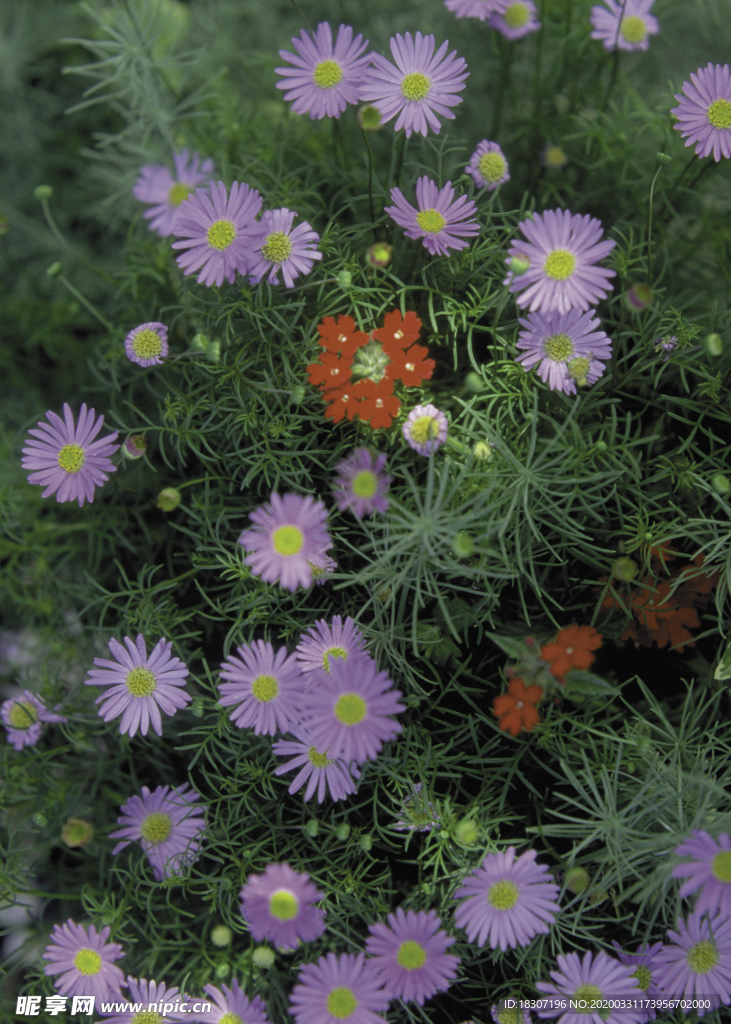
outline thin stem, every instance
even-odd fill
[[[307,28],[314,37],[314,33],[315,34],[309,21],[307,17],[302,10],[296,0],[291,0],[291,2]]]
[[[392,168],[395,160],[395,170],[390,179],[394,185],[398,186],[404,161],[406,145],[406,137],[405,132],[401,132],[397,140],[392,159]]]
[[[88,260],[74,249],[70,242],[66,239],[56,223],[49,206],[48,199],[41,199],[41,204],[45,219],[47,224],[54,236],[62,247],[72,255],[75,259],[89,270],[116,288],[119,287],[118,283],[111,277]]]
[[[373,180],[373,168],[372,151],[368,137],[367,132],[361,128],[361,132],[367,149],[368,169],[368,190],[369,210],[371,222],[374,228],[374,241],[376,240],[375,231],[375,217],[372,186]]]
[[[75,297],[80,302],[88,309],[112,335],[114,332],[114,328],[103,316],[96,308],[93,304],[88,301],[68,280],[64,275],[59,275],[58,279]]]
[[[662,167],[662,165],[657,168],[651,184],[648,206],[647,229],[647,254],[648,276],[648,284],[652,289],[652,228],[654,188]]]

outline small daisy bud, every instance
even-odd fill
[[[59,276],[62,272],[62,265],[60,262],[56,261],[48,267],[46,271],[46,275],[50,277],[54,277]]]
[[[471,371],[465,376],[464,383],[465,388],[474,393],[478,393],[484,389],[485,383],[482,377],[476,371]]]
[[[190,706],[190,710],[194,717],[199,718],[204,717],[204,697],[198,695],[193,698]]]
[[[568,158],[565,152],[560,146],[552,144],[547,144],[541,154],[541,158],[546,168],[553,170],[562,170],[568,162]]]
[[[669,155],[663,152],[657,152],[656,157],[659,164],[668,165],[672,162],[673,158]]]
[[[590,877],[587,871],[581,867],[575,867],[568,870],[565,875],[565,883],[568,890],[577,895],[585,891],[590,883]]]
[[[306,393],[305,387],[302,385],[295,385],[290,392],[290,400],[292,404],[299,405],[302,403],[305,397]]]
[[[375,105],[367,104],[360,107],[357,114],[358,123],[363,130],[368,131],[374,131],[380,129],[382,122],[382,116],[380,110]]]
[[[509,270],[516,276],[521,276],[527,272],[530,268],[530,261],[527,257],[519,256],[512,256],[509,261]]]
[[[480,830],[473,820],[466,818],[458,822],[455,828],[454,833],[455,837],[460,844],[467,846],[474,846],[480,840]]]
[[[157,500],[157,507],[166,513],[174,511],[180,504],[182,496],[178,490],[170,487],[166,488],[159,492]]]
[[[221,948],[230,945],[233,935],[231,928],[224,924],[218,924],[211,930],[210,939],[213,945]]]
[[[622,556],[614,561],[611,574],[614,578],[628,582],[636,578],[638,571],[638,565],[634,560],[626,556]]]
[[[596,442],[596,449],[599,451],[607,451],[607,443],[601,439]]]
[[[199,351],[206,352],[209,344],[209,339],[205,334],[199,333],[192,338],[191,347]]]
[[[645,283],[636,283],[631,286],[624,296],[624,304],[627,309],[632,312],[639,312],[649,307],[653,300],[653,293],[649,285]]]
[[[349,271],[343,270],[338,274],[336,279],[339,287],[345,290],[349,289],[352,284],[352,275]]]
[[[47,818],[41,812],[37,812],[32,815],[31,821],[34,826],[41,828],[45,827],[48,823]]]
[[[468,558],[474,551],[474,543],[470,534],[465,531],[460,531],[452,538],[451,545],[452,550],[455,556],[460,559]]]
[[[123,454],[126,458],[133,460],[141,458],[146,452],[148,447],[148,443],[146,439],[143,435],[132,435],[123,442],[122,448]]]
[[[708,354],[714,357],[723,355],[724,345],[722,337],[716,333],[712,333],[707,335],[704,341],[704,346]]]
[[[721,495],[727,495],[731,490],[731,482],[727,476],[721,473],[716,473],[711,480],[711,485],[716,492]]]
[[[49,185],[39,185],[34,190],[33,194],[36,199],[40,201],[49,200],[53,195],[53,188]]]
[[[373,840],[370,834],[362,834],[359,839],[359,843],[363,851],[367,853],[371,851],[373,844]]]
[[[258,946],[253,950],[252,958],[254,965],[262,969],[266,969],[272,966],[275,961],[275,954],[269,947],[263,946]]]
[[[336,837],[340,840],[343,841],[347,840],[350,834],[351,829],[349,824],[345,823],[341,823],[335,830]]]
[[[393,247],[385,242],[377,242],[368,249],[366,253],[366,263],[372,267],[385,267],[389,265],[391,261],[393,252]]]
[[[479,461],[488,461],[492,459],[493,455],[493,448],[489,442],[485,441],[480,441],[473,446],[472,453]]]
[[[319,832],[319,823],[316,818],[312,817],[306,822],[305,827],[306,832],[313,838],[317,836]]]
[[[63,826],[61,832],[62,841],[70,848],[77,848],[85,845],[92,839],[94,832],[92,825],[86,820],[78,818],[69,818]]]
[[[219,978],[225,978],[229,975],[230,971],[230,964],[227,962],[222,962],[217,964],[215,970],[215,976]]]

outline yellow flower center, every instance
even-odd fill
[[[126,679],[126,686],[130,694],[136,698],[145,698],[150,696],[157,688],[157,682],[154,673],[147,668],[137,667],[128,673]]]
[[[174,207],[178,207],[188,196],[192,187],[181,183],[175,183],[170,189],[168,195],[168,204]]]
[[[219,1018],[218,1024],[246,1024],[243,1018],[237,1014],[230,1012],[225,1014]]]
[[[353,493],[358,497],[369,498],[376,494],[378,487],[378,477],[373,471],[363,470],[357,474],[353,481],[352,486]]]
[[[526,4],[521,2],[514,2],[508,6],[503,16],[506,23],[510,28],[515,29],[523,27],[528,23],[530,16],[530,11]]]
[[[269,702],[275,698],[279,692],[279,687],[276,678],[270,675],[262,674],[255,678],[252,684],[252,693],[256,700],[260,702]]]
[[[544,157],[546,164],[550,167],[559,169],[565,165],[567,161],[566,155],[563,149],[559,146],[550,146],[545,149]]]
[[[686,961],[691,971],[695,974],[706,974],[716,966],[719,959],[717,951],[712,942],[704,940],[696,944],[687,952]]]
[[[89,948],[81,948],[74,956],[73,963],[79,973],[85,976],[89,976],[96,975],[102,967],[102,958],[98,952]]]
[[[427,209],[419,212],[416,218],[418,226],[425,232],[434,234],[438,233],[445,227],[446,221],[442,214],[435,209]]]
[[[407,970],[413,970],[421,968],[426,961],[427,957],[426,951],[422,945],[415,941],[410,940],[401,943],[398,950],[397,957],[397,964]]]
[[[347,652],[344,647],[330,647],[324,652],[322,660],[323,667],[326,672],[330,673],[330,658],[334,659],[347,661]]]
[[[219,251],[223,251],[230,246],[236,237],[237,233],[234,224],[229,220],[221,219],[213,223],[209,228],[207,232],[207,241],[209,246]]]
[[[523,1024],[523,1020],[522,1011],[517,1007],[504,1007],[498,1010],[497,1017],[500,1024]]]
[[[131,1024],[162,1024],[163,1020],[163,1016],[159,1013],[155,1011],[146,1010],[135,1013],[131,1020]]]
[[[731,128],[731,102],[725,99],[717,99],[709,107],[707,111],[707,117],[708,121],[713,127],[721,130],[725,130]]]
[[[731,851],[724,851],[715,855],[711,864],[711,869],[715,878],[722,882],[726,883],[731,882]]]
[[[401,84],[401,92],[404,98],[410,101],[419,101],[426,98],[430,89],[430,79],[425,75],[419,72],[415,72],[406,75]]]
[[[66,473],[75,474],[79,472],[85,463],[85,451],[81,446],[74,444],[67,444],[61,448],[58,454],[57,459],[59,465]]]
[[[132,348],[136,355],[140,358],[146,359],[158,356],[162,349],[162,341],[159,334],[155,331],[147,328],[138,332],[132,339]]]
[[[287,557],[298,554],[301,550],[304,544],[304,536],[301,530],[295,526],[289,525],[279,527],[273,531],[272,536],[273,547],[277,554]]]
[[[269,899],[269,913],[279,921],[289,921],[296,917],[299,909],[299,905],[297,899],[289,890],[283,889],[273,892]]]
[[[583,1014],[592,1014],[596,1013],[595,1009],[596,1001],[604,999],[602,991],[597,986],[587,983],[577,988],[572,997],[577,1003],[584,1003],[585,1005],[580,1005],[572,1008]]]
[[[511,881],[504,879],[490,886],[487,896],[488,902],[497,910],[503,911],[512,909],[518,901],[519,897],[519,891],[517,886]]]
[[[506,160],[498,153],[494,152],[485,153],[479,160],[478,165],[479,172],[483,179],[491,183],[499,182],[505,177],[506,169]]]
[[[638,986],[643,992],[646,992],[652,980],[652,973],[647,967],[640,965],[636,969],[631,976],[636,978]]]
[[[152,843],[157,844],[166,840],[169,836],[172,830],[172,821],[169,815],[162,812],[152,812],[146,816],[140,827],[140,832],[143,838]]]
[[[352,726],[360,723],[365,717],[367,713],[367,704],[358,694],[352,693],[347,693],[338,698],[335,704],[335,715],[339,722],[348,726]]]
[[[645,21],[641,17],[635,16],[625,16],[620,23],[620,33],[624,40],[631,44],[636,44],[641,42],[647,37],[647,29]]]
[[[268,262],[280,264],[290,257],[293,247],[292,243],[288,235],[284,232],[272,232],[266,236],[264,243],[261,250],[263,256]]]
[[[18,701],[10,707],[9,717],[11,726],[16,729],[27,729],[36,722],[38,721],[38,710],[33,704],[27,701]]]
[[[422,444],[437,437],[439,433],[439,426],[435,417],[427,415],[415,419],[410,427],[410,434],[412,439],[417,443]]]
[[[322,769],[334,763],[333,759],[329,759],[327,756],[327,752],[323,753],[319,752],[313,745],[308,748],[308,759],[315,768]]]
[[[351,989],[341,986],[335,988],[329,993],[326,1004],[326,1007],[329,1014],[338,1019],[344,1019],[351,1016],[358,1005],[358,1001]]]
[[[548,337],[544,342],[544,352],[547,357],[555,362],[566,362],[574,351],[574,347],[572,339],[567,334],[555,334]]]
[[[554,249],[547,257],[544,263],[544,271],[547,276],[554,280],[564,280],[570,277],[574,272],[576,261],[574,255],[566,250],[560,249]]]
[[[341,67],[335,60],[325,60],[317,64],[314,70],[313,75],[314,84],[320,88],[325,89],[329,89],[339,84],[343,78],[343,72]]]

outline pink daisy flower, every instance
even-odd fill
[[[182,1017],[175,1011],[175,1007],[186,1000],[180,995],[178,987],[169,987],[164,983],[135,978],[128,976],[125,983],[132,1001],[123,1009],[104,1014],[104,1024],[156,1024],[173,1024],[181,1020],[191,1020],[186,1012]],[[164,1004],[168,1004],[173,1010],[163,1014],[149,1009],[139,1010],[142,1006],[149,1007],[151,1003],[164,1009]],[[120,1000],[118,1006],[124,1006],[124,1001]]]
[[[359,779],[361,773],[354,763],[348,764],[341,760],[329,757],[327,749],[321,750],[313,743],[305,725],[291,727],[290,732],[295,740],[278,740],[273,746],[273,752],[279,757],[287,757],[293,755],[290,760],[275,769],[274,774],[279,776],[296,768],[300,769],[289,787],[288,792],[294,795],[307,781],[307,786],[304,796],[305,801],[309,801],[317,790],[317,803],[322,803],[327,792],[334,801],[343,799],[356,791],[355,780]]]
[[[358,518],[386,511],[390,505],[386,494],[392,477],[384,472],[386,464],[386,455],[382,454],[376,455],[366,448],[358,448],[348,457],[337,464],[335,468],[337,475],[333,483],[333,491],[339,509],[352,511]]]
[[[202,797],[186,783],[178,787],[160,786],[151,792],[147,786],[142,787],[140,796],[133,796],[122,806],[118,824],[123,827],[110,834],[110,838],[122,839],[111,852],[115,855],[134,841],[139,842],[151,865],[155,877],[158,881],[179,875],[197,859],[205,829],[205,805],[196,803]]]
[[[680,887],[680,896],[685,899],[700,888],[701,892],[695,906],[695,912],[714,915],[720,911],[723,916],[731,918],[731,839],[727,833],[721,833],[715,839],[708,833],[702,830],[694,830],[691,837],[683,841],[674,851],[677,856],[690,857],[691,860],[675,866],[672,872],[673,877],[686,879]]]
[[[649,45],[649,36],[659,33],[658,21],[649,13],[655,0],[604,0],[604,6],[593,6],[591,13],[591,23],[593,27],[591,38],[600,40],[607,51],[618,49],[628,51],[647,50]]]
[[[303,672],[308,673],[321,669],[329,673],[332,659],[346,662],[353,657],[367,657],[364,647],[365,643],[363,635],[351,617],[347,616],[344,621],[336,614],[329,625],[324,619],[319,620],[302,635],[296,649],[298,661]]]
[[[457,972],[459,958],[444,952],[455,940],[440,929],[441,921],[434,911],[424,912],[405,911],[399,907],[394,914],[388,914],[387,924],[379,922],[370,926],[365,949],[391,997],[422,1004],[438,992],[448,990]]]
[[[221,677],[229,682],[219,683],[220,698],[219,702],[223,707],[236,706],[230,717],[239,728],[253,728],[256,734],[274,735],[278,732],[287,732],[290,725],[298,721],[305,682],[295,655],[288,655],[286,647],[280,647],[276,653],[270,643],[258,640],[248,647],[241,646],[221,665]]]
[[[266,1008],[262,999],[258,996],[254,996],[252,1000],[248,999],[237,979],[233,977],[230,988],[223,984],[220,989],[212,984],[207,984],[204,988],[205,995],[215,1004],[210,1011],[203,1012],[195,1017],[195,1021],[201,1024],[235,1024],[239,1021],[246,1024],[271,1024],[266,1015]],[[183,1019],[190,1020],[189,1011]]]
[[[712,154],[717,163],[722,157],[731,158],[731,71],[729,65],[713,65],[709,63],[706,68],[699,68],[695,74],[690,74],[691,81],[683,83],[682,94],[674,96],[680,105],[670,111],[679,121],[673,128],[680,131],[686,146],[696,144],[695,154],[701,158]]]
[[[99,933],[93,925],[83,928],[70,919],[63,926],[55,925],[51,937],[51,942],[44,951],[43,958],[46,962],[44,973],[48,976],[60,975],[53,982],[55,988],[64,995],[94,996],[96,1000],[119,997],[124,975],[114,962],[124,955],[121,944],[107,942],[111,929],[105,926]]]
[[[545,1008],[536,1010],[541,1019],[559,1017],[559,1024],[640,1024],[644,1016],[644,1011],[638,1004],[643,997],[629,966],[621,963],[602,951],[595,953],[589,951],[581,959],[578,953],[557,956],[558,971],[550,971],[552,982],[536,982],[536,987],[545,997],[542,1001]],[[610,1004],[606,1011],[592,1011],[585,1006],[570,1008],[568,1001],[607,1000]]]
[[[145,165],[140,170],[140,174],[133,188],[133,193],[137,199],[151,206],[143,214],[144,218],[149,220],[149,229],[156,232],[164,238],[173,234],[181,204],[195,188],[208,183],[214,171],[214,162],[209,159],[202,161],[197,153],[190,154],[186,148],[181,153],[174,155],[174,174],[165,165]]]
[[[46,709],[45,705],[33,694],[29,690],[24,690],[18,695],[10,698],[2,703],[0,707],[0,715],[7,731],[7,740],[16,750],[20,750],[27,746],[34,746],[40,737],[42,722],[66,722],[66,718]]]
[[[448,431],[448,422],[445,414],[430,404],[416,406],[409,414],[402,428],[403,435],[410,447],[422,455],[430,455],[445,443]]]
[[[272,493],[270,503],[250,513],[250,519],[255,526],[242,532],[238,542],[249,552],[244,561],[251,567],[252,573],[268,583],[280,582],[281,586],[293,592],[300,586],[309,587],[313,580],[313,566],[317,569],[325,567],[326,551],[334,545],[326,529],[327,511],[323,503],[309,496]]]
[[[266,276],[269,284],[278,284],[280,271],[287,287],[294,287],[294,278],[311,271],[314,261],[322,258],[322,254],[316,247],[320,237],[306,221],[292,229],[295,212],[284,208],[263,212],[261,220],[261,224],[266,233],[259,243],[254,247],[249,279],[252,283],[257,284]]]
[[[455,189],[449,182],[441,189],[425,175],[417,181],[416,194],[418,209],[406,201],[400,189],[392,188],[390,193],[394,206],[385,208],[385,212],[404,229],[407,237],[415,240],[423,238],[423,244],[432,255],[449,255],[449,249],[461,250],[469,245],[463,238],[478,236],[480,228],[474,215],[477,211],[476,204],[464,195],[455,200]]]
[[[731,919],[721,913],[714,916],[696,911],[688,916],[687,921],[677,920],[677,931],[668,930],[668,943],[657,954],[658,969],[656,979],[665,999],[701,999],[710,1001],[710,1008],[701,1005],[694,1010],[701,1018],[708,1011],[731,1003]]]
[[[158,322],[148,322],[140,325],[129,332],[124,342],[126,354],[129,360],[145,367],[161,364],[167,355],[169,350],[167,334],[168,330],[167,326]]]
[[[292,112],[299,114],[309,113],[312,119],[320,119],[326,116],[338,118],[349,104],[358,104],[360,97],[360,87],[371,56],[363,53],[369,43],[359,34],[353,38],[353,28],[340,24],[334,47],[330,25],[326,22],[321,22],[314,36],[304,30],[291,41],[297,51],[296,55],[284,50],[279,51],[280,58],[295,66],[274,69],[286,80],[277,83],[277,88],[285,90],[284,100],[292,102]]]
[[[310,881],[308,874],[295,872],[286,864],[269,864],[263,875],[250,875],[241,893],[241,913],[256,941],[268,939],[279,948],[295,949],[301,941],[309,942],[319,937],[325,930],[325,911],[313,905],[324,897]]]

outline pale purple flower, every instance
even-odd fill
[[[261,208],[262,201],[258,191],[243,183],[233,182],[229,194],[224,183],[220,181],[206,189],[199,189],[181,205],[174,231],[175,236],[183,240],[172,242],[172,248],[188,250],[177,257],[177,262],[186,276],[199,271],[197,281],[208,286],[220,286],[225,279],[232,284],[237,273],[244,275],[250,271],[254,258],[254,249],[266,230],[255,219]]]
[[[202,797],[186,783],[178,787],[160,786],[151,792],[147,786],[142,787],[140,796],[133,796],[122,806],[118,824],[123,827],[110,834],[110,838],[122,839],[111,852],[115,855],[134,841],[139,842],[149,861],[157,881],[180,875],[198,858],[205,827],[206,805],[197,803]]]
[[[370,54],[362,55],[369,42],[359,34],[353,37],[353,28],[340,24],[334,46],[330,24],[321,22],[314,36],[304,30],[291,41],[297,51],[296,55],[284,50],[279,51],[279,57],[295,66],[275,68],[276,73],[284,77],[284,81],[277,82],[277,88],[285,90],[284,100],[292,101],[292,112],[299,114],[309,113],[312,119],[320,119],[326,116],[338,118],[349,104],[357,104],[360,99],[360,87],[370,60]]]
[[[74,421],[74,416],[68,404],[63,404],[64,420],[51,410],[46,413],[50,426],[42,421],[28,431],[31,435],[22,451],[24,457],[21,463],[24,469],[33,470],[28,477],[28,483],[44,486],[43,499],[55,493],[57,502],[77,501],[80,508],[86,501],[93,502],[95,487],[102,486],[117,467],[113,465],[110,458],[119,448],[116,431],[97,440],[93,440],[102,428],[104,417],[94,419],[95,411],[82,404],[79,412],[78,425]]]
[[[182,1020],[194,1021],[198,1024],[234,1024],[238,1021],[247,1024],[271,1024],[267,1017],[265,1004],[258,995],[249,1000],[237,979],[233,977],[230,988],[224,984],[220,989],[212,984],[207,984],[204,988],[205,995],[215,1004],[211,1009],[191,1017],[190,1008]]]
[[[164,165],[145,165],[140,170],[140,174],[133,188],[133,193],[138,200],[151,205],[142,215],[150,221],[149,228],[165,238],[173,234],[181,204],[195,188],[209,182],[214,172],[214,162],[209,159],[202,161],[197,153],[190,154],[187,149],[183,149],[180,154],[174,154],[174,174]]]
[[[333,491],[339,510],[350,510],[359,518],[386,511],[390,505],[386,496],[392,477],[384,472],[386,465],[386,454],[376,455],[367,448],[358,448],[349,456],[337,464],[335,468],[337,475],[333,483]]]
[[[401,817],[392,827],[395,831],[429,832],[440,825],[441,819],[433,803],[427,799],[423,792],[423,783],[417,783],[413,785],[411,794],[404,800],[400,811]]]
[[[492,14],[489,19],[489,27],[498,31],[507,39],[513,41],[517,40],[532,32],[538,31],[542,27],[542,23],[536,19],[536,5],[530,0],[509,0],[503,11]]]
[[[275,735],[278,731],[287,732],[290,725],[298,721],[305,682],[295,655],[288,655],[286,647],[280,647],[275,654],[272,644],[257,639],[250,647],[241,646],[221,665],[221,677],[229,682],[219,683],[219,703],[225,707],[236,706],[230,717],[231,721],[240,728],[253,728],[256,734]]]
[[[146,322],[131,330],[127,335],[124,342],[126,354],[129,360],[145,367],[161,364],[168,354],[169,348],[167,335],[168,329],[166,325],[158,322]]]
[[[416,406],[409,414],[402,428],[403,435],[410,447],[422,455],[430,455],[445,443],[448,431],[448,422],[445,414],[431,404]]]
[[[657,338],[653,343],[654,351],[658,354],[663,353],[662,361],[667,362],[670,357],[670,353],[678,347],[678,338],[674,335],[668,335],[666,336]]]
[[[386,1024],[386,1018],[379,1015],[388,1009],[389,997],[371,962],[366,960],[363,953],[337,955],[331,952],[314,963],[307,963],[300,967],[298,984],[294,987],[290,999],[289,1010],[297,1024]]]
[[[642,994],[641,998],[650,1002],[656,999],[663,999],[663,994],[656,980],[659,964],[659,954],[663,947],[663,943],[659,942],[651,946],[644,944],[640,946],[634,954],[625,953],[617,942],[612,940],[617,956],[622,963],[632,969],[632,975],[636,980]],[[657,1015],[656,1009],[649,1005],[643,1008],[643,1015],[640,1020],[640,1024],[645,1024],[649,1021],[655,1019]]]
[[[445,6],[456,15],[457,18],[469,17],[473,17],[483,21],[488,20],[493,14],[501,12],[506,6],[509,0],[445,0]]]
[[[278,284],[280,271],[287,287],[293,287],[295,278],[311,271],[314,261],[322,258],[322,254],[316,247],[320,237],[306,221],[292,229],[293,220],[297,214],[285,208],[263,212],[260,222],[266,233],[254,248],[249,280],[256,285],[266,276],[269,284]]]
[[[308,674],[318,669],[324,669],[329,674],[331,659],[346,661],[355,656],[365,657],[363,634],[349,615],[344,620],[336,614],[329,625],[325,619],[316,620],[314,627],[308,627],[307,632],[302,635],[296,649],[298,661],[303,672]]]
[[[295,949],[300,941],[309,942],[319,937],[325,930],[325,911],[313,905],[324,897],[309,879],[308,873],[297,873],[287,864],[268,864],[263,875],[250,875],[241,893],[241,913],[256,941],[268,939],[279,948]]]
[[[175,1012],[174,1008],[187,1000],[180,994],[178,987],[169,987],[164,983],[135,978],[128,976],[125,982],[129,995],[126,1009],[118,1010],[103,1015],[104,1024],[143,1024],[145,1020],[159,1024],[172,1024],[182,1019],[191,1020],[186,1012],[182,1017]],[[159,1005],[164,1010],[164,1003],[173,1006],[173,1011],[164,1014],[146,1010],[151,1003]],[[125,1000],[120,997],[117,1001],[122,1006]],[[145,1006],[144,1010],[140,1011],[140,1006]]]
[[[666,999],[679,998],[711,1002],[709,1007],[700,1006],[694,1010],[700,1016],[720,1006],[731,1002],[731,918],[721,912],[714,916],[696,911],[685,921],[677,919],[677,932],[668,929],[668,942],[658,954],[657,984]]]
[[[34,746],[40,737],[42,722],[63,722],[68,721],[65,717],[48,710],[42,702],[30,691],[25,690],[3,702],[0,708],[0,715],[7,730],[7,740],[16,750],[20,750],[27,746]]]
[[[261,577],[267,583],[279,582],[282,587],[293,592],[300,586],[307,587],[313,582],[313,568],[325,567],[326,551],[334,545],[326,529],[327,511],[323,503],[309,496],[272,493],[270,502],[250,513],[250,519],[254,525],[241,533],[238,541],[249,553],[244,560],[251,568],[253,575]]]
[[[672,873],[673,877],[686,879],[680,889],[680,896],[685,899],[698,889],[702,889],[694,908],[697,913],[709,913],[714,916],[719,912],[726,917],[731,917],[731,839],[727,833],[722,833],[715,839],[708,833],[702,830],[694,830],[691,838],[684,840],[674,851],[677,856],[692,857],[690,861],[675,866]]]
[[[535,850],[528,850],[516,858],[515,847],[509,847],[506,851],[489,854],[478,869],[466,878],[454,894],[454,899],[465,899],[455,910],[455,922],[466,931],[469,941],[481,946],[488,942],[493,949],[529,945],[535,934],[546,934],[560,908],[556,901],[560,889],[551,879],[546,866],[537,864]]]
[[[536,213],[518,225],[526,240],[519,239],[513,242],[508,251],[507,264],[516,257],[529,263],[528,269],[520,275],[509,272],[503,283],[509,286],[510,292],[522,292],[516,300],[519,307],[528,306],[531,311],[568,313],[572,306],[586,311],[609,292],[607,280],[615,275],[615,271],[595,266],[612,251],[616,244],[613,240],[602,240],[602,224],[588,215],[575,215],[563,210],[550,210],[540,214]]]
[[[592,384],[604,373],[605,361],[611,357],[612,343],[604,331],[599,330],[600,322],[593,309],[585,313],[578,309],[571,309],[565,313],[532,313],[519,321],[524,330],[520,332],[517,348],[525,352],[516,359],[527,370],[537,368],[538,375],[553,390],[560,390],[568,394],[575,394],[577,383],[582,386]]]
[[[51,942],[44,951],[43,958],[46,962],[43,973],[48,976],[60,975],[53,982],[55,988],[64,996],[89,995],[98,1000],[119,997],[120,988],[124,981],[123,972],[113,963],[124,954],[121,944],[107,942],[111,929],[105,926],[99,933],[93,925],[85,928],[68,919],[64,925],[55,925],[50,937]]]
[[[482,140],[478,145],[465,170],[473,179],[478,188],[485,188],[490,192],[510,179],[508,163],[499,145],[487,140]]]
[[[423,912],[405,911],[400,906],[395,913],[387,916],[387,924],[379,922],[369,926],[369,936],[366,940],[365,949],[391,997],[422,1004],[438,992],[448,990],[457,972],[460,958],[446,953],[446,949],[456,941],[440,928],[441,920],[434,911]]]
[[[712,153],[715,161],[731,157],[731,71],[729,65],[709,64],[704,68],[699,68],[695,74],[690,74],[691,81],[683,83],[682,94],[674,96],[680,105],[670,111],[679,120],[674,129],[680,131],[686,146],[696,144],[695,154],[702,158]]]
[[[404,128],[407,139],[415,131],[426,137],[430,128],[438,135],[441,125],[437,115],[450,119],[456,117],[449,109],[456,106],[463,100],[454,94],[463,91],[468,74],[464,59],[456,56],[456,50],[446,55],[449,44],[446,40],[435,54],[435,38],[417,31],[414,39],[409,32],[390,38],[390,48],[396,67],[380,54],[371,54],[372,66],[366,71],[361,90],[361,99],[373,104],[381,112],[382,122],[386,122],[399,113],[394,130]]]
[[[295,740],[279,740],[273,744],[273,752],[280,757],[292,757],[289,761],[275,768],[274,775],[279,776],[296,768],[300,769],[289,787],[288,792],[293,795],[307,782],[304,798],[308,802],[317,791],[317,803],[322,803],[328,791],[333,801],[342,800],[356,791],[355,780],[359,779],[361,774],[354,762],[349,765],[344,761],[329,757],[327,749],[321,750],[313,744],[305,725],[290,727],[290,732]]]
[[[538,1016],[543,1019],[558,1017],[558,1024],[641,1024],[644,1012],[636,1003],[644,997],[630,968],[601,951],[597,953],[586,952],[582,958],[575,952],[557,956],[558,971],[549,972],[554,983],[536,982],[536,987],[549,1005],[537,1010]],[[593,1011],[587,1006],[573,1009],[568,1006],[568,1000],[580,1001],[601,1000],[610,1001],[607,1009]],[[611,1000],[616,1000],[616,1008],[611,1006]]]
[[[86,685],[104,686],[110,688],[94,701],[100,705],[99,713],[107,723],[121,715],[120,732],[134,736],[139,728],[141,735],[146,736],[151,722],[156,735],[162,736],[161,710],[171,716],[191,701],[191,696],[183,689],[188,673],[186,665],[179,658],[171,656],[172,642],[160,639],[148,657],[144,638],[141,633],[134,642],[128,637],[124,637],[125,648],[115,639],[109,640],[109,649],[116,661],[96,657],[93,662],[98,667],[89,671],[89,678],[85,680]]]
[[[392,188],[390,194],[395,205],[384,209],[398,225],[405,229],[406,236],[414,240],[423,239],[423,244],[432,255],[449,255],[449,249],[461,250],[469,245],[463,238],[479,235],[480,226],[474,216],[477,211],[476,204],[464,195],[455,200],[455,189],[449,182],[441,189],[425,175],[417,181],[416,194],[418,209],[406,201],[400,189]]]
[[[591,11],[591,23],[593,27],[591,38],[600,40],[607,51],[618,49],[628,51],[648,50],[650,35],[658,34],[659,28],[656,18],[649,13],[655,0],[603,0],[604,6],[594,6]]]

